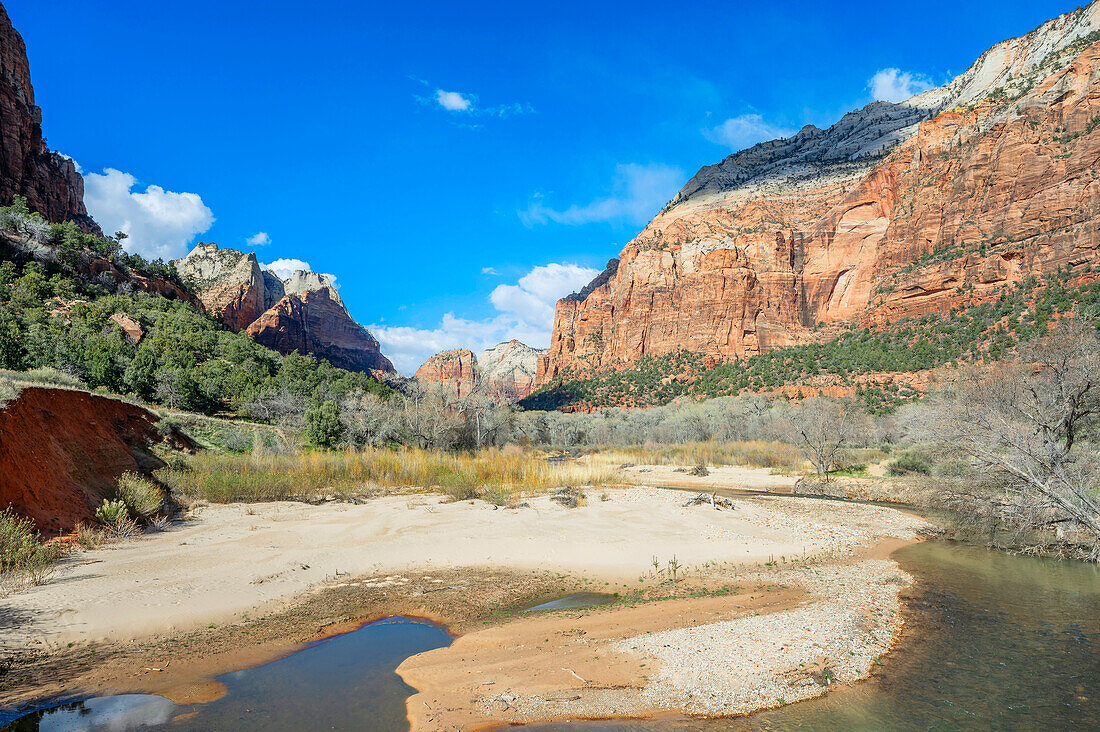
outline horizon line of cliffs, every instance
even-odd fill
[[[868,326],[948,311],[961,301],[994,299],[1005,284],[1067,268],[1083,272],[1100,258],[1100,3],[1095,2],[1049,21],[1027,35],[997,44],[952,82],[900,103],[875,102],[848,114],[827,130],[807,126],[790,138],[762,143],[702,169],[584,290],[557,301],[550,348],[539,360],[536,381],[540,386],[562,377],[629,367],[641,358],[686,350],[719,362],[741,359],[779,347],[829,339],[846,325]]]

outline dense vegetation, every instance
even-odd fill
[[[50,367],[91,388],[132,395],[147,402],[208,414],[225,411],[250,413],[250,404],[273,395],[294,396],[303,409],[355,393],[389,394],[392,390],[365,374],[345,371],[315,357],[295,353],[285,356],[259,345],[245,335],[228,331],[222,324],[185,303],[116,283],[111,276],[90,277],[78,267],[82,256],[107,257],[117,267],[180,282],[172,266],[120,252],[117,240],[106,240],[84,234],[72,224],[52,225],[22,211],[23,203],[17,200],[14,206],[0,209],[0,228],[21,237],[49,243],[57,255],[54,262],[0,260],[0,368],[18,371]],[[145,334],[136,345],[110,317],[124,313],[138,323]]]
[[[852,387],[857,398],[872,412],[889,411],[920,396],[918,392],[907,384],[878,376],[870,381],[853,377],[923,371],[947,364],[994,361],[1004,357],[1019,344],[1046,333],[1053,317],[1074,309],[1086,322],[1100,323],[1100,281],[1071,277],[1069,271],[1058,271],[1041,281],[1036,276],[1003,288],[997,298],[952,309],[949,313],[904,320],[878,328],[850,328],[831,340],[776,349],[760,355],[707,368],[698,354],[679,352],[660,357],[645,357],[627,369],[588,376],[568,375],[530,395],[521,405],[529,409],[555,409],[576,404],[590,407],[659,405],[680,397],[712,397],[771,391],[783,386],[825,381]]]

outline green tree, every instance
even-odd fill
[[[340,410],[335,401],[328,400],[307,410],[304,416],[304,432],[307,439],[312,443],[320,447],[331,448],[337,445],[341,440],[345,430],[345,426],[340,419]]]

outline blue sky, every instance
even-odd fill
[[[760,140],[790,134],[809,122],[823,127],[876,97],[900,97],[960,74],[986,48],[1076,6],[1074,2],[772,3],[691,2],[427,3],[170,0],[5,0],[10,17],[27,42],[36,94],[49,145],[77,160],[88,180],[87,204],[106,229],[129,229],[133,249],[177,257],[199,240],[256,251],[262,263],[296,259],[335,277],[352,315],[373,329],[401,371],[411,371],[432,352],[449,347],[481,348],[511,336],[545,347],[555,299],[580,287],[639,230],[699,167]]]

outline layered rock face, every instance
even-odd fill
[[[185,281],[191,284],[202,300],[207,311],[219,318],[230,330],[239,331],[245,329],[268,308],[266,292],[267,282],[260,268],[255,254],[220,248],[216,243],[205,244],[200,242],[185,258],[176,261],[176,268]],[[281,294],[275,300],[281,299]]]
[[[349,370],[385,374],[396,373],[392,363],[381,353],[379,344],[372,334],[352,319],[331,287],[326,286],[321,289],[286,295],[273,307],[265,312],[247,328],[247,333],[257,342],[285,354],[294,351],[311,354],[324,358],[336,366]]]
[[[504,403],[514,403],[528,396],[534,389],[538,358],[546,350],[533,348],[514,339],[485,350],[480,356],[477,363],[483,374],[491,394],[498,400]]]
[[[457,399],[470,395],[479,388],[483,388],[487,397],[498,404],[512,404],[529,395],[535,389],[535,380],[538,358],[546,351],[532,348],[514,339],[486,350],[478,358],[468,349],[445,351],[434,355],[417,370],[415,378],[423,383],[441,386],[448,395]]]
[[[72,161],[47,149],[42,133],[41,109],[36,106],[24,40],[13,27],[5,9],[0,4],[0,204],[9,205],[16,195],[26,196],[30,208],[52,222],[73,221],[87,233],[102,235],[100,228],[88,215],[83,202],[84,189],[83,180]]]
[[[477,359],[473,352],[466,348],[439,352],[427,360],[416,372],[414,377],[423,384],[440,386],[451,398],[460,399],[469,395],[477,388],[479,375]]]
[[[255,255],[200,242],[187,256],[174,262],[182,277],[193,285],[207,311],[219,317],[226,326],[235,331],[245,331],[259,343],[285,354],[295,352],[312,354],[326,359],[338,367],[356,371],[394,373],[393,365],[381,352],[377,340],[351,317],[335,289],[325,276],[312,272],[296,271],[285,282],[272,273],[261,269]]]
[[[948,310],[962,291],[969,297],[995,296],[1002,284],[1065,266],[1083,269],[1098,259],[1100,199],[1100,47],[1100,5],[1095,3],[1047,23],[1026,36],[996,45],[953,82],[898,104],[876,102],[847,115],[827,131],[808,127],[789,139],[763,143],[701,170],[598,278],[581,292],[558,302],[550,352],[539,360],[537,382],[632,364],[640,358],[684,350],[704,354],[715,362],[746,357],[775,347],[827,337],[841,323],[869,324]]]

